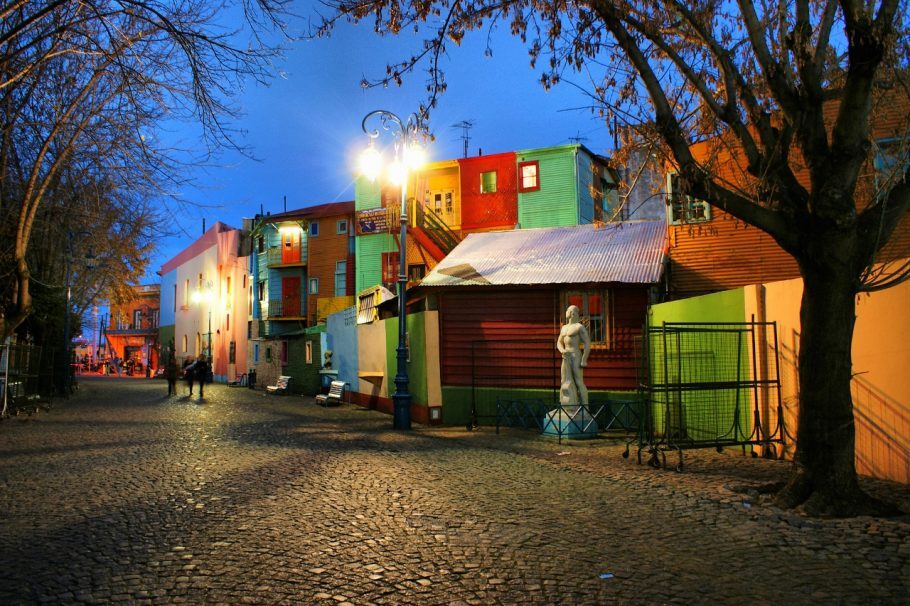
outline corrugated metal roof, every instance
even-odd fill
[[[470,234],[438,265],[421,281],[421,286],[520,285],[588,283],[654,284],[660,280],[666,240],[666,226],[661,220],[609,224],[597,227],[590,225],[478,233]]]

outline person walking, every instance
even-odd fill
[[[194,363],[191,357],[184,360],[183,366],[184,378],[187,384],[189,392],[189,396],[193,396],[194,370]]]
[[[165,375],[168,385],[168,396],[176,395],[176,384],[178,377],[178,368],[177,363],[174,357],[170,356],[165,368]]]
[[[200,400],[204,398],[204,385],[209,379],[210,366],[205,356],[201,355],[194,364],[194,372],[195,378],[199,386],[199,398]]]

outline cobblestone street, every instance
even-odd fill
[[[422,427],[394,433],[388,416],[349,405],[322,409],[311,399],[210,385],[204,403],[184,396],[167,398],[163,380],[81,377],[79,394],[35,416],[8,419],[0,423],[0,598],[1,604],[742,604],[910,604],[910,518],[819,520],[775,508],[750,489],[785,476],[788,463],[748,458],[736,452],[693,451],[686,454],[686,471],[657,470],[621,456],[625,442],[602,439],[586,443],[559,443],[525,432]],[[868,482],[869,491],[910,503],[907,486]]]

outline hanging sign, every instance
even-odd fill
[[[357,235],[363,235],[388,232],[389,230],[388,212],[386,208],[378,208],[358,211],[356,219],[357,223],[356,229]]]

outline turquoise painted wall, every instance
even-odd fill
[[[381,207],[381,188],[378,180],[372,181],[362,176],[357,176],[355,179],[355,210],[365,210]]]
[[[576,163],[575,159],[577,146],[572,145],[518,152],[517,162],[537,161],[539,165],[540,187],[538,191],[518,192],[518,221],[522,229],[574,225],[578,224],[578,183],[576,177]]]
[[[356,316],[356,307],[351,307],[337,313],[329,315],[326,322],[326,342],[327,348],[333,351],[333,369],[338,370],[338,379],[348,383],[348,389],[358,386],[358,370],[359,366],[358,355],[358,346]]]

